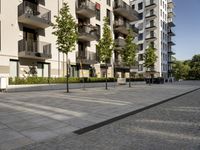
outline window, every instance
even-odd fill
[[[143,3],[141,2],[142,3],[138,3],[138,10],[144,9],[143,8]]]
[[[109,5],[111,5],[111,1],[109,0],[107,0],[107,5],[111,6]]]
[[[138,41],[143,40],[143,33],[140,33],[138,36]]]
[[[141,20],[143,19],[143,13],[139,13],[138,17],[140,21]]]
[[[132,9],[135,10],[135,5],[132,5]]]
[[[51,66],[47,63],[38,62],[37,65],[37,76],[40,77],[49,77],[49,71],[50,67],[48,66]]]
[[[139,54],[138,57],[138,61],[143,61],[143,54]]]
[[[18,61],[19,60],[10,60],[10,64],[9,69],[10,67],[9,73],[10,77],[18,77],[19,70]]]
[[[111,23],[111,15],[110,10],[107,9],[107,15],[109,26]]]
[[[138,66],[138,71],[143,71],[143,66],[144,65],[140,64]]]
[[[139,44],[138,47],[139,51],[142,51],[143,49],[143,44]]]
[[[101,29],[100,25],[96,24],[97,29],[97,33],[98,39],[99,41],[101,34]]]
[[[100,4],[98,3],[96,3],[96,19],[100,21],[101,19],[100,6]]]

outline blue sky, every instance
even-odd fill
[[[175,9],[175,15],[176,13],[175,21],[176,27],[174,28],[176,35],[174,38],[174,40],[176,44],[177,45],[172,48],[175,50],[176,54],[176,58],[179,60],[191,59],[194,54],[200,54],[200,0],[174,0],[176,6]]]

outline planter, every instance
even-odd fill
[[[126,78],[117,78],[117,84],[120,85],[126,85]]]

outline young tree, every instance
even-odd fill
[[[97,43],[97,48],[99,56],[100,63],[101,62],[102,62],[106,64],[106,90],[108,89],[107,86],[107,73],[108,65],[107,65],[110,60],[112,56],[112,53],[114,48],[114,44],[112,36],[111,30],[109,26],[108,18],[105,17],[104,19],[103,34],[102,38],[100,39],[98,45]]]
[[[146,50],[144,56],[144,67],[146,68],[146,72],[149,73],[151,78],[152,78],[152,73],[153,75],[155,71],[154,70],[155,62],[156,62],[158,57],[157,56],[155,53],[155,49],[151,43],[148,48]],[[150,85],[150,80],[149,83]]]
[[[134,37],[133,36],[133,32],[129,29],[128,35],[127,36],[125,40],[125,45],[121,52],[121,54],[122,60],[125,66],[129,66],[129,87],[131,87],[131,82],[130,78],[131,74],[130,69],[131,71],[131,66],[135,65],[136,61],[136,56],[137,46],[134,42],[133,44]]]
[[[76,23],[73,17],[70,13],[69,7],[67,3],[64,3],[63,6],[60,11],[58,16],[55,16],[56,22],[57,23],[53,24],[53,29],[56,30],[52,33],[57,37],[56,45],[57,43],[58,49],[59,51],[64,53],[65,55],[66,53],[67,61],[67,69],[66,67],[67,73],[66,77],[67,79],[66,83],[67,85],[67,92],[69,92],[69,86],[68,81],[69,77],[68,72],[69,68],[68,59],[68,53],[73,51],[74,49],[75,51],[75,46],[77,39],[78,34],[77,33],[77,28]]]

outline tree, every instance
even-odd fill
[[[137,46],[134,42],[133,44],[134,37],[133,36],[133,32],[129,29],[128,35],[127,36],[125,40],[125,45],[121,52],[121,54],[122,60],[125,66],[129,66],[129,87],[131,87],[130,77],[131,75],[130,69],[131,71],[131,66],[135,65],[136,61],[136,54]]]
[[[101,39],[99,41],[97,45],[97,50],[99,55],[99,59],[101,63],[102,62],[106,64],[106,90],[108,89],[107,86],[107,76],[108,62],[110,61],[112,54],[112,53],[114,49],[114,44],[112,36],[112,34],[111,30],[109,26],[108,18],[105,17],[104,20],[103,31],[103,35]]]
[[[179,61],[175,61],[175,62],[172,67],[173,67],[173,75],[177,80],[180,79],[187,79],[189,74],[190,67],[189,66],[186,62]]]
[[[198,55],[194,55],[192,59],[189,64],[189,65],[191,69],[189,72],[189,75],[191,79],[200,79],[200,54]]]
[[[67,69],[66,67],[67,73],[66,77],[67,79],[66,83],[67,85],[67,92],[69,92],[69,88],[68,79],[69,77],[68,72],[69,68],[68,59],[68,53],[73,51],[74,49],[75,51],[75,46],[77,39],[78,34],[77,33],[77,26],[75,21],[73,17],[70,13],[69,7],[67,3],[63,3],[63,6],[60,11],[58,16],[55,16],[55,24],[53,24],[53,29],[56,30],[52,33],[57,37],[56,43],[58,47],[58,50],[63,53],[66,54],[67,60]]]
[[[144,56],[144,66],[146,69],[147,74],[149,71],[149,73],[152,79],[152,74],[154,74],[155,70],[154,71],[155,64],[157,60],[158,57],[157,56],[155,53],[155,49],[151,43],[148,48],[146,50]],[[149,83],[150,85],[150,80]]]

